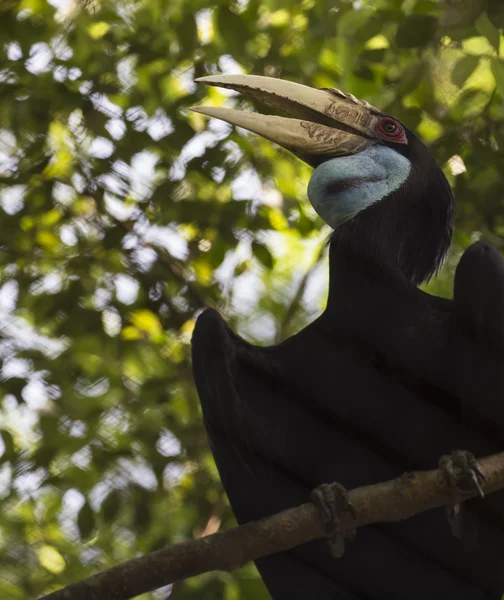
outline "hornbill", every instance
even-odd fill
[[[456,270],[453,301],[432,296],[417,287],[437,272],[450,245],[454,218],[454,199],[447,180],[425,145],[398,120],[337,89],[318,90],[275,78],[247,75],[214,75],[196,81],[244,92],[289,114],[288,118],[221,108],[197,107],[197,111],[247,129],[283,146],[316,169],[308,184],[308,198],[323,220],[334,228],[329,249],[330,280],[327,306],[323,314],[303,330],[274,347],[255,347],[234,333],[215,310],[207,309],[198,317],[193,337],[193,370],[212,450],[235,516],[241,524],[307,501],[313,488],[334,480],[349,489],[393,478],[408,470],[435,468],[440,456],[461,448],[479,456],[503,450],[504,421],[504,262],[494,246],[480,240],[464,253]],[[362,528],[341,558],[335,559],[325,539],[309,543],[256,561],[259,571],[274,600],[316,599],[321,600],[499,600],[504,592],[504,493],[464,503],[465,515],[447,519],[443,510],[429,511],[399,523],[387,523]]]

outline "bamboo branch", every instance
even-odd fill
[[[249,561],[274,553],[287,550],[309,541],[325,536],[318,510],[313,503],[307,503],[260,520],[202,538],[181,543],[129,561],[45,596],[39,600],[125,600],[180,580],[214,570],[232,571]],[[400,521],[423,511],[464,501],[478,494],[460,496],[449,487],[441,470],[405,473],[397,479],[355,489],[350,492],[350,501],[355,510],[356,519],[343,514],[341,522],[341,532],[374,523]],[[504,488],[504,452],[477,461],[487,481],[483,487],[486,494]]]

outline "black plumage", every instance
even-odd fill
[[[329,249],[330,269],[329,299],[324,313],[305,329],[275,347],[254,347],[234,333],[215,310],[206,310],[198,318],[193,338],[193,369],[212,449],[236,518],[241,524],[307,501],[311,490],[322,483],[337,481],[349,489],[396,477],[405,471],[435,468],[441,455],[460,448],[481,456],[502,450],[504,426],[504,261],[488,242],[477,242],[465,252],[456,271],[453,302],[429,295],[416,287],[437,271],[450,244],[455,206],[447,180],[422,142],[406,129],[407,145],[379,141],[407,157],[412,166],[408,178],[397,190],[366,208],[334,231]],[[466,523],[477,523],[478,536],[461,541],[452,535],[444,510],[429,511],[402,522],[361,528],[341,559],[334,559],[324,539],[257,561],[257,566],[274,600],[320,599],[387,600],[500,600],[504,590],[504,492],[468,503]]]

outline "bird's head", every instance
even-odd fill
[[[269,77],[249,75],[215,75],[201,78],[195,81],[246,93],[287,113],[290,117],[267,115],[215,107],[198,107],[193,110],[249,130],[284,147],[315,168],[308,186],[308,197],[314,208],[324,221],[334,228],[333,245],[371,257],[416,285],[429,278],[439,267],[450,245],[453,226],[453,197],[446,178],[425,145],[399,121],[368,104],[336,89],[315,89],[292,82]]]

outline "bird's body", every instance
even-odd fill
[[[405,471],[435,468],[440,456],[460,448],[481,456],[502,450],[504,423],[504,308],[492,298],[504,298],[504,263],[494,248],[485,243],[473,245],[458,268],[453,302],[428,295],[415,287],[438,267],[451,237],[453,203],[445,179],[421,142],[406,130],[408,148],[401,151],[412,168],[400,164],[398,184],[391,178],[380,202],[370,202],[338,223],[330,247],[330,282],[327,308],[317,320],[296,335],[273,347],[253,347],[230,330],[216,311],[206,310],[198,319],[193,339],[194,373],[216,462],[238,522],[260,518],[307,501],[311,491],[320,484],[337,481],[349,489],[397,477]],[[256,562],[274,600],[344,600],[500,600],[504,590],[504,493],[498,493],[471,503],[466,524],[478,521],[478,538],[468,535],[465,543],[453,536],[443,510],[429,511],[403,522],[362,528],[341,559],[335,560],[323,539]],[[323,193],[344,194],[349,186],[325,181],[328,162],[315,181]],[[374,178],[360,179],[359,185],[373,185]],[[380,170],[385,153],[375,162]]]
[[[499,406],[497,390],[487,409],[489,419],[478,411],[478,395],[467,400],[464,420],[460,395],[450,385],[457,381],[456,347],[460,343],[452,303],[435,298],[414,289],[395,293],[385,280],[382,303],[373,284],[366,291],[355,276],[354,284],[342,277],[337,307],[331,296],[326,311],[306,329],[277,346],[265,348],[251,346],[232,333],[215,311],[206,311],[199,319],[193,342],[195,374],[216,460],[237,519],[243,523],[307,501],[310,491],[321,483],[338,481],[349,489],[397,477],[405,471],[434,468],[440,456],[461,447],[481,456],[502,450],[504,406]],[[334,561],[324,540],[257,562],[274,600],[359,598],[376,600],[413,599],[500,600],[504,589],[504,493],[495,493],[472,507],[480,517],[479,541],[469,547],[453,536],[443,510],[431,511],[404,522],[363,528],[342,559]]]

